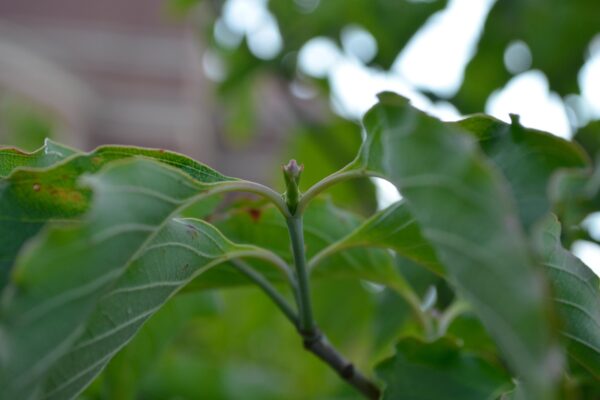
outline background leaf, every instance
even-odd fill
[[[535,0],[506,0],[495,2],[487,20],[475,55],[466,68],[464,82],[454,101],[463,112],[469,113],[481,111],[486,100],[493,91],[502,87],[511,76],[505,65],[505,51],[512,42],[518,40],[524,41],[531,53],[530,66],[525,64],[525,69],[532,68],[542,70],[549,80],[551,90],[558,92],[562,96],[578,92],[577,76],[585,57],[588,46],[598,31],[598,16],[600,12],[600,5],[595,0],[577,0],[569,2],[550,0],[542,8]]]
[[[201,319],[206,322],[204,317],[216,315],[218,305],[215,300],[213,293],[187,293],[178,295],[169,300],[161,309],[146,322],[131,341],[110,361],[105,370],[103,384],[103,389],[108,397],[115,400],[133,399],[144,379],[152,369],[171,342],[186,329],[192,320]]]
[[[386,384],[383,399],[430,400],[446,399],[467,400],[497,399],[499,395],[508,389],[511,385],[508,374],[500,367],[489,362],[480,357],[463,351],[452,339],[442,338],[430,343],[426,343],[414,338],[404,338],[396,345],[396,355],[378,365],[377,374]]]

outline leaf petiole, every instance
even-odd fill
[[[234,267],[260,287],[265,293],[268,296],[272,299],[275,304],[283,313],[293,325],[297,328],[299,327],[299,319],[297,313],[290,305],[286,299],[273,287],[269,281],[264,278],[261,274],[256,271],[247,263],[241,259],[232,259],[231,262]]]

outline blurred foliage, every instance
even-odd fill
[[[576,0],[568,2],[557,0],[541,3],[535,0],[499,0],[493,2],[472,58],[468,63],[460,91],[450,100],[464,113],[481,112],[490,94],[504,85],[514,74],[530,69],[539,69],[548,77],[550,88],[562,96],[579,93],[578,72],[589,56],[589,48],[594,37],[600,33],[600,3],[594,0]],[[345,29],[356,27],[366,30],[376,42],[377,52],[367,65],[380,70],[388,70],[409,41],[429,19],[437,17],[450,2],[440,0],[422,1],[407,0],[395,1],[382,0],[345,2],[340,1],[297,0],[293,2],[268,1],[267,8],[276,21],[282,41],[281,49],[272,59],[266,60],[253,55],[245,36],[225,45],[213,37],[213,31],[228,29],[222,18],[215,20],[205,30],[205,34],[212,38],[212,46],[223,59],[227,77],[219,84],[222,93],[235,92],[262,74],[267,73],[289,82],[298,80],[305,82],[307,78],[297,66],[298,54],[305,44],[317,37],[330,39],[342,49],[342,36]],[[514,59],[528,56],[516,54],[511,62],[521,64],[524,70],[510,72],[505,63],[505,53],[509,46],[519,40],[527,46],[531,55],[531,61]],[[312,82],[320,91],[320,95],[327,97],[330,89],[325,78]],[[214,17],[220,17],[230,2],[212,2]],[[230,28],[232,36],[240,35]],[[424,93],[436,97],[434,93]]]
[[[497,365],[475,355],[464,352],[463,348],[451,338],[444,337],[432,342],[425,343],[413,338],[404,338],[398,343],[396,355],[380,364],[377,369],[377,374],[388,384],[382,400],[408,399],[440,399],[444,398],[470,400],[488,400],[495,399],[511,387],[510,377]],[[428,385],[415,385],[414,382],[429,381]]]
[[[10,143],[15,146],[25,150],[32,151],[42,146],[44,139],[53,137],[53,132],[55,128],[55,122],[50,115],[34,105],[29,101],[16,95],[7,93],[0,91],[0,138],[3,143]]]
[[[86,391],[85,398],[97,400],[130,399],[134,398],[153,400],[173,398],[186,399],[294,399],[318,398],[324,393],[329,393],[331,399],[355,399],[357,395],[326,366],[303,349],[297,333],[274,307],[271,301],[255,288],[246,288],[209,293],[218,297],[217,308],[213,310],[204,308],[188,316],[187,324],[164,314],[173,312],[163,310],[147,324],[126,350],[113,360],[95,384]],[[375,302],[379,295],[355,281],[315,281],[314,288],[314,304],[317,317],[323,322],[322,327],[341,349],[361,367],[370,368],[376,360],[370,358],[373,334],[372,330]],[[117,390],[124,390],[136,385],[136,396],[117,396]],[[135,350],[143,346],[152,350],[148,356],[129,350],[132,345]],[[180,308],[179,296],[171,301],[166,309]],[[340,300],[347,304],[344,311],[339,310]],[[155,331],[164,321],[169,324],[159,331]],[[157,354],[157,345],[168,344]],[[184,299],[194,296],[198,293],[182,295]],[[178,317],[187,315],[179,311]],[[354,329],[347,330],[350,323]]]
[[[181,335],[185,328],[197,321],[205,321],[212,316],[218,315],[218,304],[215,300],[215,296],[211,293],[195,292],[197,293],[187,293],[176,297],[163,308],[149,321],[143,327],[133,340],[111,360],[98,384],[90,389],[89,397],[122,400],[134,398],[147,375],[152,371],[153,367],[160,359],[166,349],[178,335]],[[189,382],[195,382],[192,378]]]
[[[542,2],[535,0],[498,0],[489,15],[475,55],[467,67],[462,88],[454,101],[464,113],[470,113],[482,111],[486,100],[491,92],[502,87],[512,76],[508,71],[503,60],[505,52],[510,43],[517,40],[525,41],[531,53],[531,68],[541,70],[548,78],[551,90],[558,92],[562,96],[579,92],[578,73],[588,55],[588,47],[595,35],[600,34],[600,3],[595,0],[575,0],[569,1],[553,0]]]
[[[254,51],[249,43],[252,32],[242,32],[243,28],[228,25],[227,14],[237,1],[195,1],[201,11],[200,26],[202,40],[209,43],[208,53],[219,60],[219,75],[217,89],[225,115],[222,133],[237,147],[251,146],[264,125],[259,116],[270,109],[260,98],[273,93],[268,87],[274,82],[281,89],[277,93],[278,101],[290,110],[294,117],[285,134],[290,137],[285,153],[308,165],[305,183],[313,183],[313,170],[320,176],[349,161],[347,149],[353,154],[352,146],[359,138],[358,129],[348,125],[347,119],[353,120],[360,116],[349,116],[336,109],[328,76],[310,78],[298,63],[298,56],[307,43],[316,38],[328,38],[345,55],[375,72],[388,71],[406,46],[426,23],[438,18],[452,2],[443,0],[416,1],[412,0],[361,0],[349,2],[342,1],[298,0],[285,2],[273,1],[248,1],[249,7],[264,7],[269,18],[273,18],[281,40],[279,50],[267,57]],[[548,78],[551,90],[564,97],[579,93],[578,72],[589,57],[592,40],[600,31],[600,2],[593,0],[560,1],[552,0],[543,4],[535,0],[494,0],[471,58],[466,65],[464,79],[457,93],[435,93],[419,87],[414,88],[434,100],[445,97],[463,113],[482,112],[490,94],[502,87],[516,74],[532,69],[541,70]],[[344,46],[343,38],[348,29],[361,29],[375,41],[376,51],[371,59],[361,60]],[[372,211],[374,196],[372,186],[363,182],[348,184],[332,193],[335,202],[344,202],[350,193],[359,191],[371,204],[352,207],[357,210]],[[523,60],[528,54],[517,54],[507,61],[507,49],[516,43],[524,44],[532,60]],[[170,0],[171,7],[183,11],[189,11],[195,0]],[[585,123],[585,117],[574,115],[573,125]],[[305,111],[316,105],[320,108],[318,115]],[[517,70],[508,66],[506,62],[519,64]],[[297,94],[298,86],[306,93]]]

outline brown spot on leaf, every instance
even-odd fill
[[[50,195],[56,198],[57,201],[69,203],[73,205],[78,204],[84,202],[84,198],[80,192],[76,190],[54,186],[52,186],[49,190]]]
[[[74,202],[78,203],[83,201],[83,198],[79,192],[72,192],[70,196],[71,200]]]
[[[99,166],[102,162],[102,158],[97,156],[93,157],[92,157],[91,161],[94,166]]]
[[[38,192],[41,190],[41,185],[38,183],[34,183],[32,189],[33,187],[33,191]]]
[[[247,211],[250,216],[254,222],[258,222],[260,220],[262,212],[260,209],[254,208],[249,208]]]

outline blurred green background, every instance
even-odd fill
[[[186,153],[230,175],[261,181],[282,190],[279,166],[292,156],[305,164],[304,188],[349,162],[361,142],[360,118],[381,90],[393,90],[411,99],[414,105],[448,121],[467,114],[484,111],[507,121],[509,113],[519,113],[522,124],[571,138],[579,129],[597,131],[600,117],[600,3],[596,0],[349,0],[155,0],[80,2],[74,0],[18,1],[0,0],[0,142],[29,150],[39,147],[46,136],[87,150],[107,142],[169,148]],[[357,395],[303,348],[297,334],[259,290],[246,288],[180,294],[143,328],[142,332],[111,364],[82,397],[92,399],[352,399]],[[412,329],[406,306],[392,294],[368,282],[339,280],[314,282],[315,315],[322,328],[342,352],[366,370],[391,351],[394,338]],[[380,182],[362,181],[343,184],[329,193],[334,202],[365,216],[398,195]],[[474,319],[459,318],[451,329],[483,348],[493,346]],[[449,303],[442,285],[432,292],[433,281],[404,266],[422,293],[437,293],[431,306],[442,308]],[[600,271],[598,246],[588,241],[574,244],[579,255]],[[600,227],[597,216],[587,223]]]

